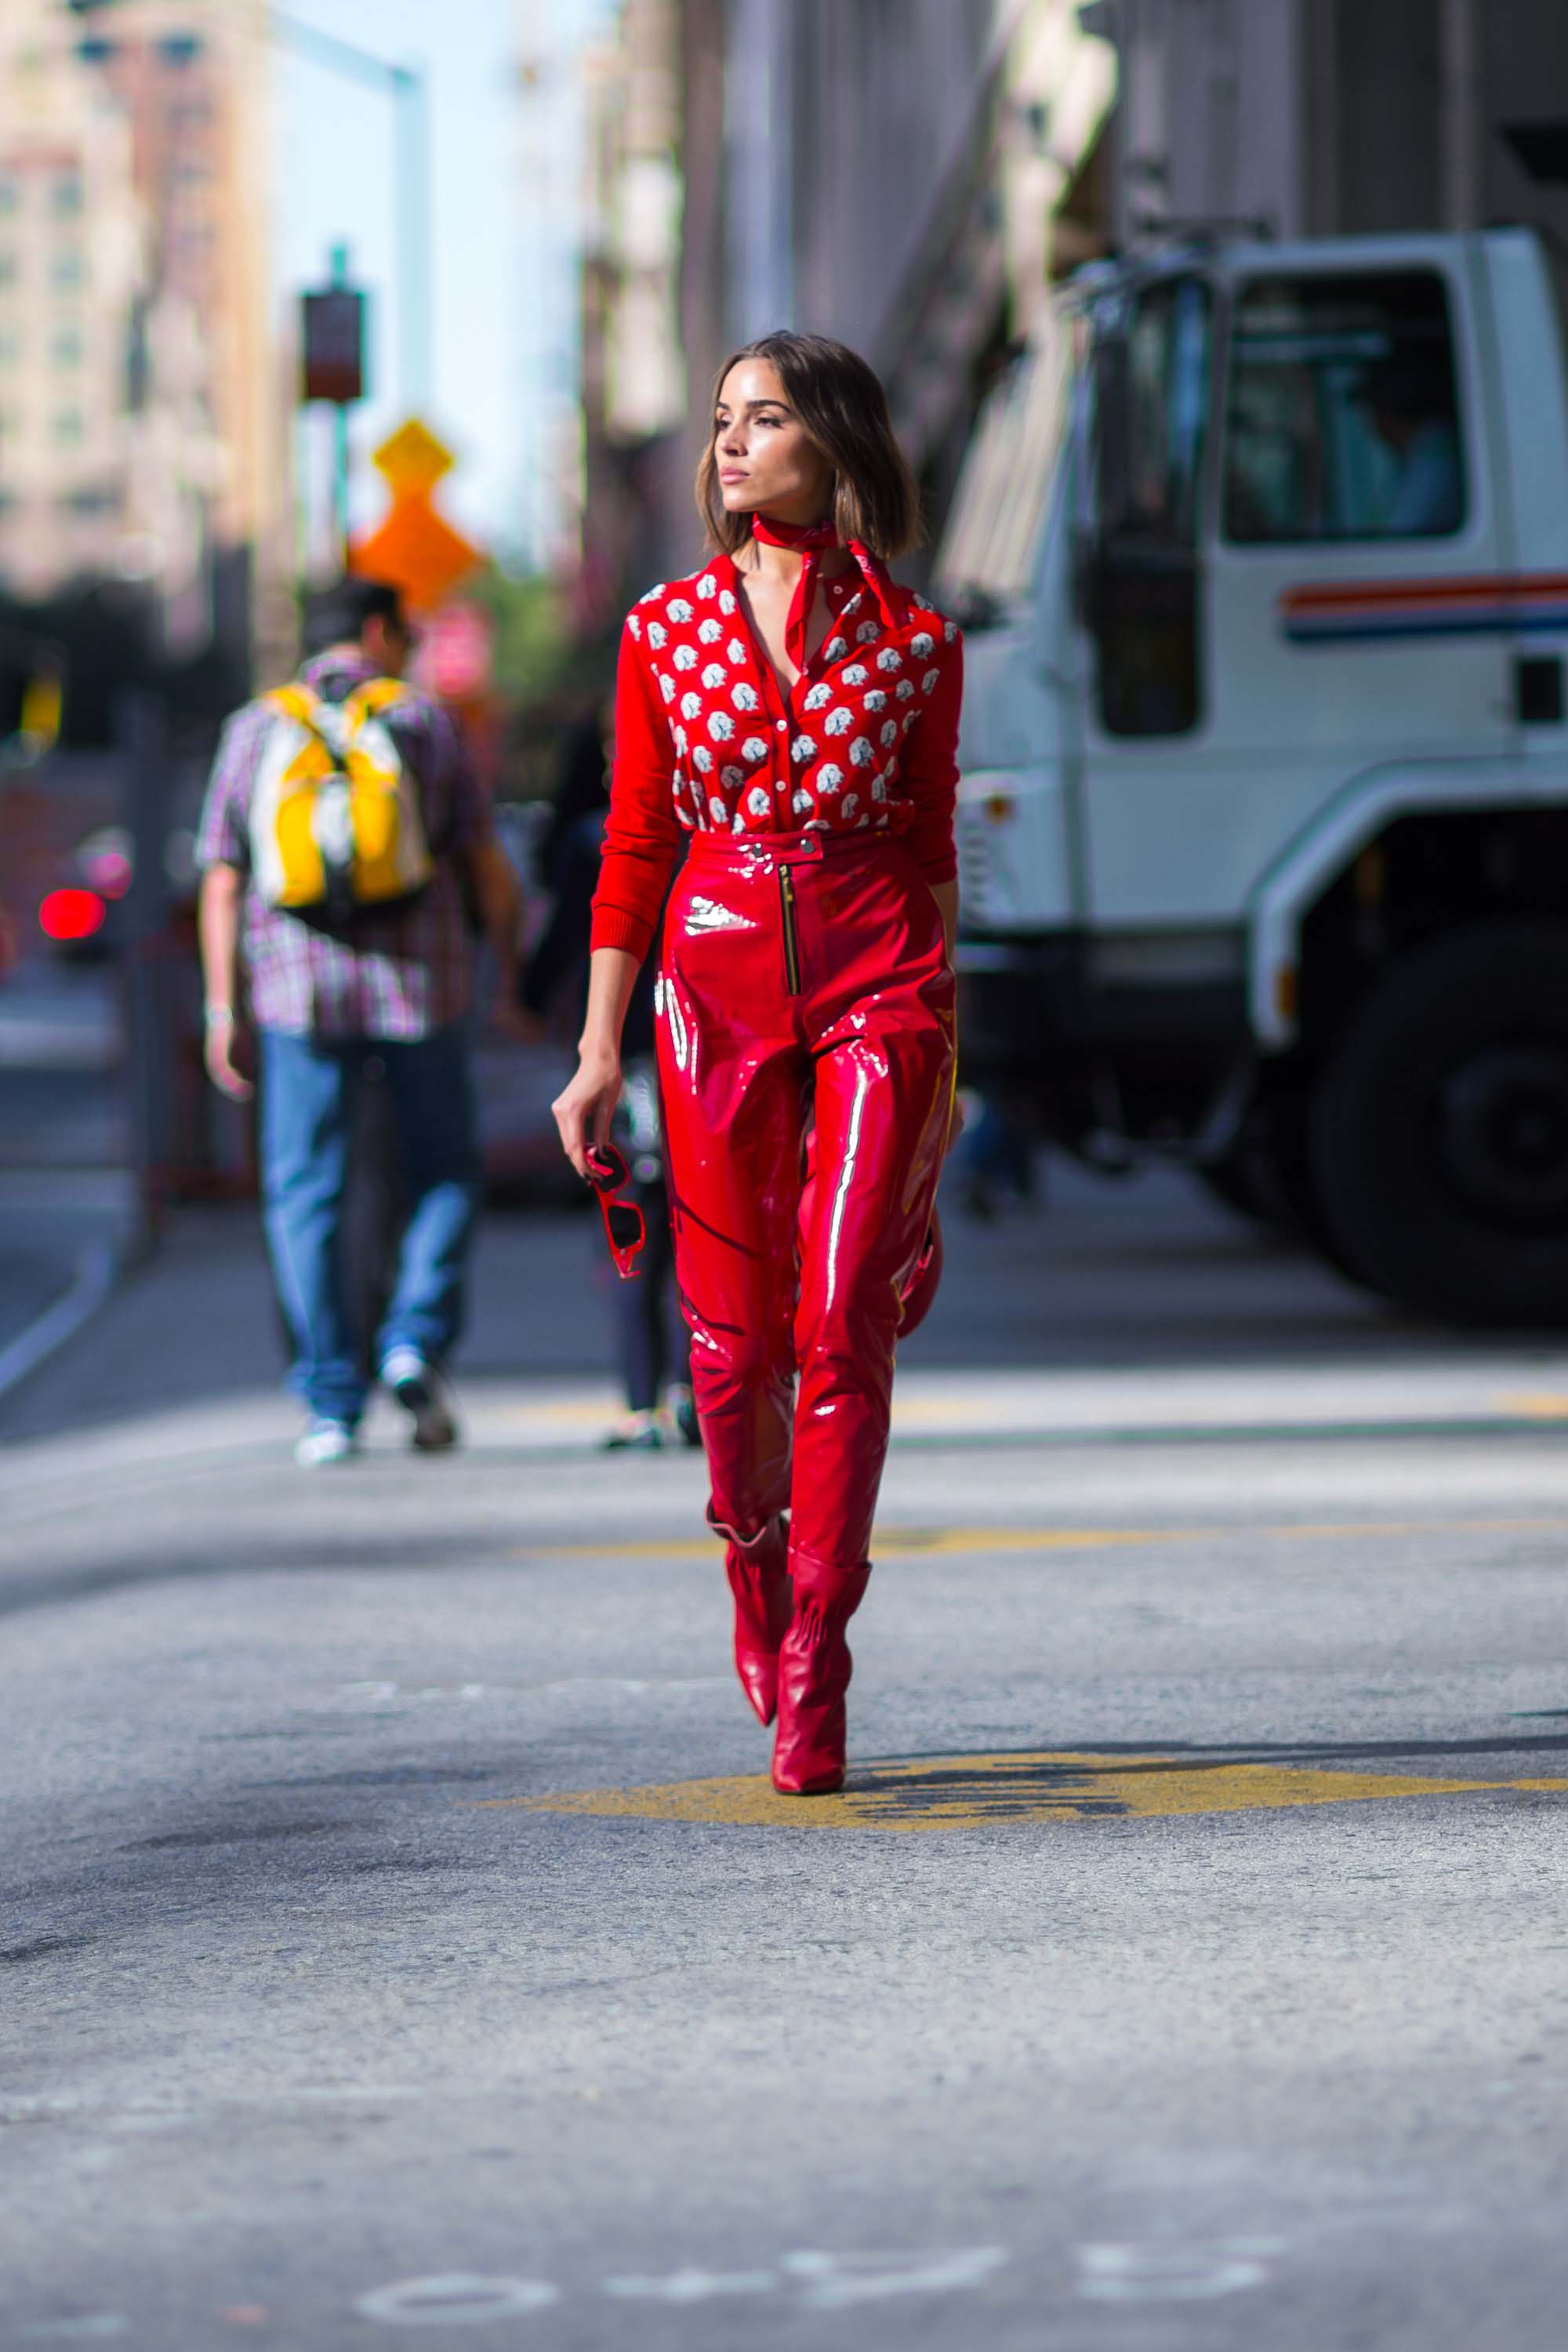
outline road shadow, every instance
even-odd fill
[[[981,1786],[1000,1774],[1048,1785],[1057,1778],[1101,1766],[1123,1778],[1230,1770],[1242,1764],[1286,1768],[1383,1766],[1397,1763],[1534,1753],[1568,1755],[1568,1731],[1455,1738],[1431,1738],[1343,1741],[1194,1743],[1152,1736],[1141,1742],[1091,1741],[1060,1750],[1026,1749],[977,1752],[972,1764],[962,1755],[921,1756],[868,1759],[866,1769],[936,1788],[949,1781]]]
[[[1521,1763],[1561,1764],[1568,1756],[1568,1734],[1523,1733],[1477,1738],[1195,1745],[1153,1738],[1141,1747],[1096,1743],[1083,1749],[994,1751],[983,1754],[865,1760],[850,1769],[842,1800],[862,1826],[884,1829],[952,1828],[1050,1819],[1204,1813],[1448,1791],[1473,1780],[1480,1789],[1514,1779],[1557,1780],[1551,1770],[1521,1773]],[[1493,1763],[1491,1774],[1474,1769],[1481,1761]]]

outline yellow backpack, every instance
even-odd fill
[[[416,781],[405,766],[384,717],[408,691],[395,679],[375,679],[356,688],[341,704],[325,701],[304,685],[292,684],[264,698],[276,715],[265,744],[251,802],[249,824],[252,886],[266,905],[331,926],[344,925],[362,908],[391,907],[416,897],[435,873]]]

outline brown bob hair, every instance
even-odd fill
[[[833,518],[840,542],[861,541],[878,557],[889,562],[917,543],[921,536],[920,498],[909,464],[895,436],[882,383],[867,362],[850,348],[828,337],[778,330],[729,354],[714,380],[710,417],[731,368],[747,358],[766,361],[777,371],[790,408],[834,467]],[[710,543],[733,555],[752,539],[751,513],[731,513],[723,506],[711,425],[696,479],[696,501]]]

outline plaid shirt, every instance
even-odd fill
[[[247,894],[243,946],[254,1017],[259,1027],[327,1038],[418,1039],[459,1018],[468,1010],[472,990],[473,947],[455,861],[490,834],[488,804],[448,715],[424,696],[413,693],[384,716],[403,760],[417,783],[427,837],[437,856],[437,874],[416,899],[401,909],[360,914],[350,940],[333,937]],[[275,715],[264,702],[251,702],[229,719],[220,742],[199,824],[195,857],[202,870],[220,863],[250,873],[249,808],[266,740]],[[333,651],[304,665],[300,679],[327,700],[338,701],[376,672],[367,660]]]

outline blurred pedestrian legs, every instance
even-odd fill
[[[966,1213],[976,1222],[993,1223],[1005,1203],[1021,1207],[1037,1207],[1040,1196],[1031,1133],[999,1094],[965,1095],[965,1125],[955,1155],[961,1202]]]
[[[268,1031],[261,1037],[261,1160],[265,1223],[274,1272],[296,1355],[290,1381],[315,1423],[357,1428],[369,1385],[349,1283],[343,1233],[357,1097],[367,1077],[384,1075],[406,1210],[391,1294],[372,1344],[371,1360],[414,1417],[414,1444],[427,1451],[453,1443],[456,1432],[438,1371],[460,1335],[464,1274],[479,1197],[479,1165],[465,1036],[455,1024],[416,1041],[325,1041]]]
[[[650,956],[639,975],[623,1035],[623,1087],[613,1132],[631,1176],[628,1197],[642,1212],[647,1237],[634,1278],[615,1282],[614,1308],[618,1368],[628,1408],[605,1434],[607,1451],[701,1444],[689,1379],[689,1335],[673,1299],[674,1263],[653,1034],[654,959]],[[543,1030],[553,1007],[569,1006],[572,1035],[581,1023],[587,989],[591,907],[600,871],[604,825],[608,805],[607,766],[613,752],[613,705],[606,704],[565,733],[552,824],[541,858],[554,900],[551,919],[529,962],[520,992],[524,1009]]]
[[[615,1293],[619,1365],[629,1410],[605,1437],[607,1449],[655,1450],[662,1446],[701,1444],[689,1378],[689,1334],[673,1299],[674,1263],[657,1070],[651,1055],[641,1055],[627,1062],[613,1133],[632,1176],[632,1196],[643,1212],[647,1238],[635,1279],[616,1282]]]

